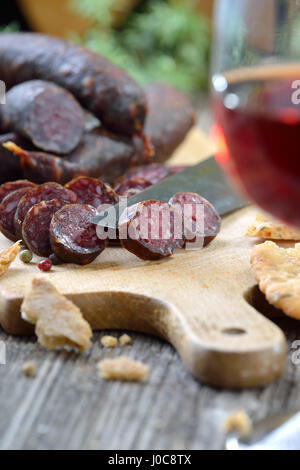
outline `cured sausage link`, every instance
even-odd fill
[[[79,104],[71,94],[62,88],[52,83],[39,80],[31,80],[15,86],[8,91],[6,95],[6,104],[0,106],[0,117],[3,131],[14,131],[31,141],[33,145],[43,150],[61,154],[67,154],[74,150],[80,142],[84,129],[84,113]]]
[[[116,186],[114,188],[118,196],[126,197],[130,197],[146,189],[151,186],[152,186],[152,183],[148,180],[144,178],[133,178],[126,181],[122,182]]]
[[[85,169],[80,167],[79,164],[69,162],[57,156],[42,152],[26,150],[11,142],[5,142],[3,147],[19,157],[23,175],[30,180],[38,184],[44,183],[48,181],[58,182],[63,184],[75,177],[86,174]]]
[[[164,164],[160,163],[154,163],[146,165],[132,168],[125,173],[114,182],[114,189],[119,196],[126,195],[127,191],[136,193],[136,191],[143,190],[163,180],[168,177],[181,172],[187,169],[187,166],[177,166],[169,167]]]
[[[36,33],[5,33],[0,35],[0,79],[4,81],[9,88],[19,83],[34,79],[47,80],[55,83],[70,91],[84,107],[91,111],[108,128],[118,133],[131,135],[142,130],[146,113],[146,100],[144,92],[126,72],[98,54],[64,40]]]
[[[155,152],[154,160],[158,162],[163,162],[167,160],[181,143],[195,122],[195,112],[189,100],[184,94],[170,86],[160,83],[151,83],[146,88],[146,94],[148,106],[148,112],[144,129],[145,134],[153,145]]]
[[[10,181],[23,178],[23,174],[19,158],[3,146],[4,142],[10,141],[18,145],[24,146],[24,139],[22,139],[15,133],[8,133],[0,135],[0,184]]]
[[[121,186],[128,183],[137,178],[142,178],[148,181],[153,185],[161,181],[166,178],[170,175],[170,169],[166,165],[159,163],[152,163],[152,164],[136,167],[130,169],[119,178],[115,182],[114,187],[117,192]]]
[[[148,145],[148,141],[141,137],[137,136],[130,138],[122,136],[118,137],[104,131],[97,130],[90,133],[84,134],[82,141],[76,149],[72,153],[61,158],[57,156],[48,153],[26,150],[21,147],[10,142],[3,144],[6,149],[11,151],[14,155],[8,154],[7,158],[15,159],[15,155],[19,157],[22,170],[25,177],[37,183],[42,183],[50,180],[64,184],[78,176],[87,175],[93,177],[100,177],[105,181],[111,183],[116,178],[123,174],[132,166],[146,163],[151,159],[152,151],[151,146]]]

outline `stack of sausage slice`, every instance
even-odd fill
[[[119,201],[119,195],[110,186],[98,179],[82,176],[74,179],[64,186],[51,182],[38,186],[25,179],[0,185],[0,230],[8,238],[14,241],[21,239],[32,252],[41,257],[47,257],[54,253],[61,261],[69,263],[86,264],[92,262],[104,249],[109,241],[106,237],[100,237],[96,226],[90,222],[97,213],[97,209],[103,205],[112,205]],[[171,256],[175,250],[190,246],[198,247],[197,243],[208,244],[220,231],[220,218],[210,203],[197,194],[185,193],[178,193],[171,198],[168,204],[157,201],[145,201],[130,207],[124,212],[119,221],[119,240],[122,246],[143,260],[154,260]],[[157,182],[159,178],[164,178],[173,170],[167,170],[161,163],[155,166],[142,168],[132,171],[127,175],[131,183],[131,189],[137,192],[145,188],[140,186],[141,178],[132,179],[136,172],[150,178],[142,180],[149,186],[153,184],[150,180]],[[116,189],[127,183],[124,175],[124,182],[117,182]],[[190,206],[190,213],[185,213],[186,205]],[[201,217],[197,219],[196,215],[199,208]]]
[[[48,257],[54,252],[62,261],[83,264],[91,262],[106,247],[106,242],[99,239],[96,232],[96,226],[91,223],[91,218],[97,214],[96,207],[105,203],[113,204],[117,202],[117,197],[113,189],[98,179],[87,177],[78,177],[64,187],[56,183],[50,182],[38,186],[26,180],[22,180],[3,184],[0,188],[0,231],[11,240],[17,240],[22,239],[25,245],[35,254],[42,257]]]

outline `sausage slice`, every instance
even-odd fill
[[[205,246],[207,245],[216,237],[220,230],[221,226],[221,219],[212,204],[204,198],[195,193],[179,192],[174,195],[169,201],[169,204],[182,211],[182,215],[185,229],[186,242],[193,243],[199,242]]]
[[[35,204],[27,213],[22,226],[22,237],[25,243],[30,250],[37,255],[43,257],[48,257],[52,252],[50,241],[50,225],[53,215],[68,203],[62,200],[52,200],[50,201],[43,201],[39,204]]]
[[[143,260],[156,260],[171,256],[176,249],[181,249],[184,245],[183,230],[183,223],[181,213],[177,213],[176,208],[172,208],[166,203],[160,201],[148,200],[127,208],[121,216],[119,222],[119,235],[122,246]]]
[[[73,263],[81,265],[89,264],[103,251],[106,246],[106,241],[99,239],[96,230],[96,225],[91,223],[91,218],[97,214],[96,208],[83,204],[75,204],[73,205],[67,205],[54,214],[50,226],[50,239],[53,252],[63,261],[67,263]]]
[[[27,187],[35,188],[36,186],[35,184],[27,180],[16,180],[18,181],[9,182],[5,183],[0,186],[0,204],[6,196],[11,193],[19,189]]]
[[[14,222],[15,218],[15,215],[19,202],[25,194],[26,194],[33,189],[29,187],[25,187],[12,192],[7,195],[2,201],[0,205],[0,231],[10,240],[15,242],[19,240],[20,238],[16,236],[15,226]]]
[[[84,113],[80,105],[70,93],[64,89],[50,82],[39,80],[31,80],[15,86],[7,92],[5,105],[0,105],[0,117],[3,130],[16,132],[20,135],[30,140],[33,145],[42,150],[52,152],[59,154],[67,154],[74,150],[78,145],[82,137],[84,130]]]
[[[15,216],[15,230],[18,237],[22,238],[22,226],[27,213],[31,208],[33,206],[43,201],[49,201],[53,199],[57,199],[73,203],[76,203],[77,197],[73,192],[67,189],[56,183],[46,183],[33,190],[23,196],[18,205],[17,210]]]
[[[79,177],[74,179],[65,185],[65,189],[66,188],[74,192],[77,196],[77,204],[87,204],[97,208],[102,204],[114,204],[119,200],[114,190],[108,185],[102,182],[101,180],[89,177]]]

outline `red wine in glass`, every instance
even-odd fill
[[[289,64],[287,65],[270,65],[230,71],[213,77],[213,106],[216,122],[213,131],[218,147],[216,158],[223,168],[245,193],[251,199],[266,211],[278,218],[299,228],[300,224],[300,64]]]

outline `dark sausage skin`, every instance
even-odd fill
[[[195,193],[179,192],[174,195],[169,201],[169,204],[174,207],[181,210],[185,227],[186,244],[189,243],[196,244],[200,247],[208,245],[217,235],[220,231],[221,225],[221,219],[212,204],[204,198]],[[200,210],[197,215],[197,206],[199,206]]]
[[[0,79],[4,81],[8,88],[22,82],[34,79],[48,80],[70,91],[82,105],[98,117],[105,127],[121,134],[131,135],[142,130],[146,113],[146,99],[143,91],[137,84],[125,71],[114,65],[98,54],[64,40],[45,35],[33,33],[5,33],[0,35]]]
[[[50,239],[53,252],[57,255],[59,259],[67,263],[73,263],[81,265],[85,265],[90,263],[106,248],[106,241],[98,238],[96,230],[96,225],[91,223],[91,218],[97,214],[96,209],[91,206],[83,204],[76,204],[72,205],[67,205],[54,214],[50,226]]]
[[[160,83],[151,83],[145,88],[148,105],[148,112],[144,129],[144,132],[151,142],[154,148],[155,152],[154,160],[158,162],[165,162],[182,142],[195,122],[195,112],[188,98],[179,91],[168,85]]]
[[[16,236],[15,225],[14,226],[15,215],[19,201],[21,200],[24,195],[31,191],[31,187],[25,187],[12,192],[7,195],[2,201],[0,205],[0,230],[3,235],[10,240],[15,242],[19,240],[19,237]]]
[[[183,248],[184,244],[183,231],[183,224],[181,216],[178,217],[176,209],[171,207],[166,203],[158,201],[148,200],[137,204],[126,209],[119,219],[119,235],[122,247],[123,247],[143,260],[156,260],[171,256],[176,249]]]
[[[15,133],[7,133],[0,135],[0,184],[10,181],[17,180],[23,178],[23,173],[21,165],[20,160],[17,155],[15,155],[2,146],[5,142],[10,141],[25,148],[29,147],[26,142]]]
[[[51,181],[63,184],[77,176],[82,175],[86,175],[86,171],[78,164],[69,162],[66,160],[57,156],[46,153],[29,150],[26,150],[10,141],[3,144],[3,147],[9,151],[10,155],[17,156],[19,159],[23,175],[35,183],[40,184]]]
[[[101,130],[96,130],[92,132],[84,134],[82,141],[74,152],[61,158],[59,156],[47,153],[34,151],[28,151],[17,145],[13,145],[9,142],[4,144],[5,148],[9,150],[15,155],[9,157],[19,156],[21,167],[25,177],[39,184],[50,180],[64,184],[75,177],[83,175],[94,177],[98,177],[110,183],[128,170],[131,166],[142,165],[150,161],[152,154],[152,148],[147,141],[143,137],[137,136],[130,138],[120,136],[118,137]]]
[[[39,256],[44,257],[50,256],[52,252],[50,241],[50,225],[53,215],[63,207],[67,203],[62,200],[55,200],[43,201],[40,203],[33,206],[27,213],[22,226],[22,238],[28,248],[34,253]]]
[[[42,150],[62,154],[66,154],[72,151],[78,146],[83,134],[85,122],[85,116],[83,111],[79,104],[70,93],[58,86],[49,82],[38,80],[31,80],[15,86],[8,91],[6,95],[6,103],[0,106],[0,114],[1,126],[4,131],[12,131],[16,132],[23,137],[31,141],[33,145]]]
[[[166,165],[159,163],[153,163],[148,165],[137,167],[130,169],[119,178],[115,182],[114,187],[116,192],[120,186],[127,183],[132,180],[138,178],[142,178],[148,181],[153,185],[161,181],[170,175],[170,170]]]
[[[56,183],[45,183],[26,194],[19,202],[15,216],[15,230],[18,237],[22,238],[22,226],[27,213],[33,205],[37,204],[43,201],[49,201],[55,199],[62,200],[71,203],[77,203],[77,198],[76,194],[69,190]]]
[[[151,186],[152,186],[152,183],[148,180],[144,178],[133,178],[126,181],[120,183],[115,186],[115,190],[118,195],[124,197],[130,197],[146,189]]]
[[[89,163],[87,165],[87,173],[89,176],[100,177],[105,181],[112,183],[117,178],[126,172],[130,168],[136,166],[149,164],[153,161],[154,150],[148,138],[142,134],[133,136],[129,138],[127,137],[114,134],[102,128],[98,128],[86,135],[82,142],[85,147],[83,152],[78,146],[78,152],[75,151],[68,159],[70,161],[80,161],[81,164],[85,164],[88,159],[86,155],[90,155]]]
[[[178,166],[168,167],[161,163],[153,163],[148,165],[132,168],[114,182],[114,189],[119,196],[124,196],[129,197],[134,195],[163,180],[168,177],[181,172],[188,168],[185,166]]]

